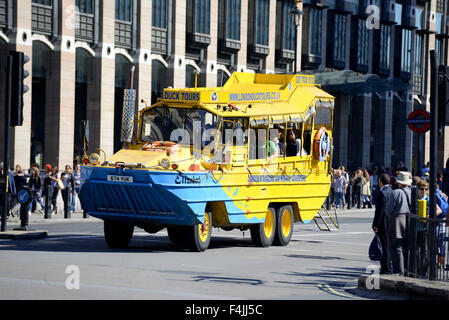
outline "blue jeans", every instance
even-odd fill
[[[337,210],[339,207],[339,206],[340,201],[343,208],[345,205],[345,201],[343,192],[335,192],[335,203]]]

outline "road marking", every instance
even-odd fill
[[[371,244],[363,243],[357,243],[343,242],[339,241],[323,240],[319,239],[321,240],[314,240],[322,243],[330,243],[341,244],[348,245],[361,246],[365,246],[367,247]],[[309,239],[305,239],[295,238],[295,240],[299,240],[299,241],[303,240],[305,241],[309,241]]]
[[[330,285],[324,284],[325,285],[319,284],[321,285],[317,285],[317,286],[319,289],[329,293],[337,295],[343,297],[352,299],[356,299],[354,298],[356,297],[348,295],[337,291],[329,286]]]
[[[367,258],[368,254],[360,254],[341,252],[337,252],[333,251],[331,252],[323,251],[319,251],[319,253],[324,255],[327,254],[334,256],[346,255],[349,256],[358,256]],[[276,250],[296,251],[299,252],[308,252],[315,253],[316,255],[317,251],[315,250],[299,249],[287,248],[277,248]]]
[[[326,233],[308,234],[301,234],[293,235],[293,237],[307,237],[322,236],[326,236],[345,235],[358,235],[369,234],[373,234],[374,232],[372,231],[370,232],[346,232]]]

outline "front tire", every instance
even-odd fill
[[[291,240],[293,232],[294,217],[293,213],[293,209],[289,204],[280,208],[277,212],[277,226],[274,240],[274,244],[278,246],[287,246]]]
[[[250,227],[251,237],[254,244],[259,247],[268,247],[272,245],[275,236],[276,224],[276,213],[275,208],[269,207],[265,218],[265,222],[261,224],[254,225]]]
[[[134,229],[134,225],[127,223],[116,221],[108,220],[104,220],[104,229],[105,239],[110,248],[117,249],[123,249],[127,248],[131,239],[133,235]]]
[[[199,224],[189,227],[185,231],[185,238],[186,244],[188,249],[195,252],[204,252],[208,247],[210,243],[212,231],[212,216],[211,212],[206,212],[204,216],[204,220],[203,224]]]

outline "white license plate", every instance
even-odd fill
[[[124,176],[108,175],[107,177],[107,181],[115,182],[132,183],[133,183],[133,177],[129,176]]]

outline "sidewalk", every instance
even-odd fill
[[[359,276],[358,285],[359,288],[373,292],[379,290],[387,292],[401,294],[401,295],[405,294],[412,298],[423,298],[439,300],[449,300],[449,282],[437,281],[432,281],[401,276],[395,275],[379,275],[378,283],[379,287],[373,290],[371,287],[375,281],[374,276],[366,275]]]

